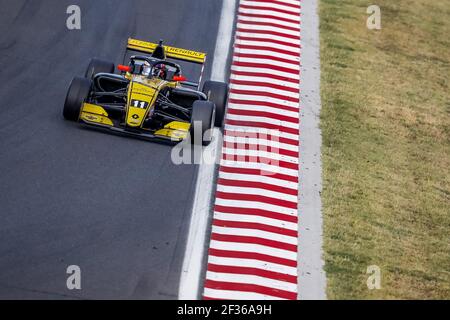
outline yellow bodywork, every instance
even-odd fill
[[[173,121],[164,126],[164,128],[156,131],[154,134],[158,136],[162,136],[169,137],[175,140],[181,140],[185,139],[190,128],[190,124],[188,123],[183,122]]]
[[[136,75],[132,77],[128,91],[128,104],[126,118],[126,124],[131,127],[141,127],[148,114],[153,110],[154,104],[160,90],[165,87],[170,86],[176,86],[176,82],[169,82],[156,78],[149,79],[140,75]]]
[[[205,53],[184,49],[173,47],[168,46],[164,45],[167,57],[177,59],[188,61],[201,64],[204,64],[206,59],[206,55]],[[127,48],[133,50],[149,53],[153,53],[153,52],[158,45],[157,44],[139,40],[135,39],[129,38]]]
[[[173,121],[167,124],[162,128],[156,131],[152,131],[143,127],[144,121],[152,111],[159,92],[164,88],[177,86],[177,82],[170,82],[157,78],[150,79],[140,75],[129,75],[130,83],[128,89],[126,112],[125,117],[125,127],[138,128],[142,129],[142,134],[157,137],[166,137],[176,141],[180,141],[186,138],[191,124],[187,122]],[[92,124],[97,124],[106,127],[115,127],[114,123],[109,116],[107,112],[102,106],[89,103],[84,103],[81,109],[80,116],[80,120]]]
[[[109,119],[108,114],[102,107],[97,105],[86,103],[84,103],[80,114],[80,119],[85,121],[97,123],[102,125],[113,126],[113,122]]]
[[[98,105],[88,103],[84,103],[80,113],[80,119],[88,123],[93,123],[105,126],[113,127],[114,125],[104,108]],[[164,126],[164,128],[158,130],[153,133],[154,136],[165,137],[170,138],[175,141],[180,141],[186,138],[190,127],[190,123],[185,122],[173,121]],[[130,107],[127,109],[131,109],[128,113],[127,118],[130,122],[135,120],[140,123],[136,125],[137,127],[141,126],[142,121],[146,116],[146,110],[140,108]],[[131,95],[133,99],[138,98],[142,98],[153,99],[149,93],[146,97],[144,91],[147,90],[140,86],[136,86],[137,92]],[[131,116],[135,114],[139,114],[139,118],[136,120]],[[129,121],[128,124],[130,126]]]
[[[174,141],[180,141],[186,138],[190,129],[190,123],[181,121],[172,121],[164,125],[164,127],[156,130],[154,124],[146,122],[151,121],[159,92],[168,87],[175,88],[180,85],[178,80],[168,81],[155,77],[151,78],[138,74],[134,74],[128,71],[124,73],[124,77],[129,80],[127,91],[127,104],[125,107],[125,115],[119,118],[115,117],[115,109],[111,109],[112,115],[110,116],[107,111],[109,107],[105,103],[104,107],[91,103],[83,103],[78,120],[90,125],[97,125],[111,130],[115,132],[139,136],[143,138],[168,138]],[[204,53],[164,45],[165,56],[169,58],[187,61],[204,65],[206,59],[206,54]],[[133,50],[152,54],[158,46],[158,44],[148,42],[130,38],[128,38],[127,48]]]
[[[128,102],[129,104],[127,109],[126,120],[127,125],[131,127],[140,127],[142,124],[148,113],[153,107],[153,103],[156,98],[159,88],[162,84],[162,81],[151,83],[147,83],[147,85],[134,81],[132,81],[129,88],[128,93]]]

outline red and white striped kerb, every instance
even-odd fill
[[[230,82],[230,93],[224,131],[224,141],[215,201],[213,223],[208,256],[207,271],[203,295],[204,299],[297,299],[298,194],[299,144],[300,29],[300,0],[240,0]]]

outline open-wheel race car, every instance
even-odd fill
[[[182,74],[181,66],[174,61],[179,60],[199,64],[203,69],[207,54],[163,45],[162,41],[158,44],[132,39],[128,39],[127,50],[147,55],[132,55],[126,59],[127,64],[117,66],[118,74],[116,74],[114,63],[92,58],[84,77],[75,77],[69,87],[64,106],[63,115],[65,119],[113,132],[146,139],[179,142],[190,136],[193,143],[207,145],[210,141],[210,128],[222,126],[228,95],[228,84],[215,81],[205,81],[200,91],[201,75],[197,83],[188,81]]]

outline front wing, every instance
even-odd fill
[[[79,120],[82,124],[98,129],[112,133],[148,140],[154,141],[156,140],[177,143],[185,139],[188,135],[190,124],[186,122],[177,121],[173,121],[156,131],[152,131],[140,128],[128,128],[125,126],[117,126],[103,107],[94,104],[84,103],[81,109]]]

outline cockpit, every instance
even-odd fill
[[[149,57],[141,56],[132,56],[130,59],[130,73],[134,74],[138,74],[144,76],[148,78],[159,78],[163,80],[170,81],[175,77],[173,76],[179,76],[181,72],[181,67],[177,64],[172,62]]]

